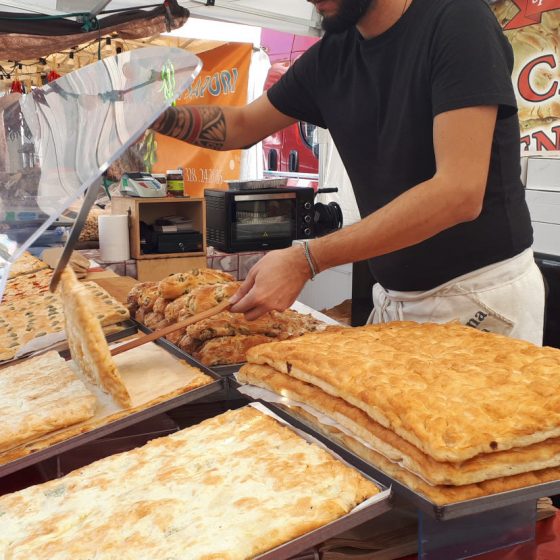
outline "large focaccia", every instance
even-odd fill
[[[89,380],[113,396],[118,403],[124,407],[131,407],[131,398],[112,358],[105,336],[88,292],[77,279],[74,273],[70,268],[66,267],[62,273],[60,285],[67,337],[72,357],[80,369]]]
[[[0,370],[0,451],[4,451],[53,431],[75,424],[93,417],[97,400],[84,384],[66,364],[65,360],[56,352],[49,352],[4,369]]]
[[[456,324],[437,325],[401,322],[308,335],[296,339],[257,346],[248,351],[248,362],[269,365],[281,372],[317,386],[330,395],[342,398],[437,461],[461,462],[480,454],[522,447],[560,436],[560,351],[552,348],[540,348],[526,342],[479,331]]]
[[[272,367],[246,363],[241,369],[237,380],[264,388],[298,403],[303,403],[336,421],[358,439],[374,449],[387,460],[420,477],[429,484],[453,486],[472,485],[488,480],[554,467],[560,466],[560,437],[521,448],[481,455],[460,463],[438,462],[433,459],[392,431],[385,428],[373,420],[363,411],[339,398],[331,396],[317,387],[276,371]]]
[[[355,438],[344,433],[332,425],[320,423],[315,416],[298,407],[293,407],[292,412],[308,424],[334,441],[349,449],[357,455],[386,474],[426,497],[436,505],[444,505],[484,497],[490,495],[554,481],[560,480],[560,467],[556,467],[493,479],[474,484],[466,484],[461,486],[441,485],[433,485],[428,483],[422,478],[386,458],[385,456],[365,446]]]
[[[248,559],[338,518],[378,491],[376,486],[317,446],[311,445],[270,417],[249,407],[229,412],[167,437],[155,440],[141,448],[96,462],[65,477],[0,498],[1,529],[0,534],[0,556],[14,560],[57,560],[62,558],[107,560],[148,558],[152,560],[179,558],[234,560]]]

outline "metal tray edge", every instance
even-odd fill
[[[420,494],[412,490],[383,472],[337,442],[319,432],[314,426],[308,424],[299,418],[274,404],[263,401],[262,402],[276,413],[313,436],[337,453],[350,464],[394,490],[395,494],[399,494],[415,505],[419,509],[440,521],[449,520],[485,512],[515,504],[532,501],[540,497],[545,497],[560,493],[560,480],[545,483],[464,501],[441,505],[435,504]],[[230,386],[233,391],[241,385],[234,379],[229,379]]]

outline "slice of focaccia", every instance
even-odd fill
[[[100,323],[97,317],[87,290],[77,279],[73,271],[67,267],[64,271],[61,278],[61,297],[63,306],[67,336],[72,357],[78,366],[92,383],[97,385],[113,396],[118,403],[124,407],[131,407],[131,398],[118,372],[112,357]]]
[[[57,352],[52,351],[3,369],[0,373],[0,451],[7,450],[59,429],[67,427],[90,418],[94,415],[96,403],[95,397],[71,369]]]

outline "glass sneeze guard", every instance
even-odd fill
[[[202,67],[200,60],[190,52],[177,48],[149,47],[122,53],[79,69],[27,94],[11,94],[0,98],[0,301],[13,262],[29,247],[106,171],[110,164],[121,156],[165,109],[188,88]]]

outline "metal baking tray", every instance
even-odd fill
[[[560,480],[554,481],[465,501],[453,503],[441,506],[435,504],[422,495],[412,490],[407,486],[389,476],[382,471],[368,463],[354,453],[318,431],[315,427],[296,415],[275,404],[262,401],[268,407],[291,424],[309,433],[322,442],[359,470],[393,489],[394,493],[401,496],[420,510],[428,514],[437,520],[449,520],[486,512],[516,504],[528,503],[542,497],[552,496],[560,493]],[[240,384],[231,377],[228,381],[233,392]]]
[[[263,178],[265,179],[245,180],[229,180],[225,181],[228,185],[228,190],[242,191],[243,190],[254,190],[272,188],[281,188],[287,186],[288,178]]]
[[[219,375],[225,377],[231,376],[239,371],[239,369],[243,366],[245,362],[240,363],[223,365],[211,366],[207,366]]]
[[[329,539],[379,516],[390,510],[392,505],[390,492],[386,498],[357,511],[351,512],[340,518],[262,554],[256,557],[255,560],[284,560],[309,549]],[[352,466],[384,492],[389,488],[374,477],[358,468]],[[287,425],[298,429],[302,428],[291,417],[281,416]],[[267,408],[277,414],[277,408],[268,403],[261,403]],[[311,440],[318,438],[307,430],[303,430],[311,436]]]
[[[0,466],[0,477],[5,476],[59,454],[73,449],[81,445],[133,425],[141,421],[181,406],[198,400],[204,397],[220,392],[224,389],[226,380],[208,368],[198,363],[187,355],[179,351],[172,345],[165,340],[161,339],[154,342],[165,349],[173,355],[200,369],[216,381],[170,399],[107,424],[53,445],[47,448],[30,454]],[[117,338],[122,338],[122,331],[114,335],[121,335]],[[135,333],[138,325],[133,324]]]
[[[256,557],[255,560],[284,560],[309,549],[321,543],[330,538],[337,536],[346,531],[354,528],[366,522],[383,514],[391,509],[391,501],[389,496],[388,498],[379,502],[373,504],[363,509],[346,515],[341,518],[291,541],[290,541]],[[377,485],[383,487],[379,482],[374,480]],[[371,478],[365,473],[361,473],[367,478]]]

